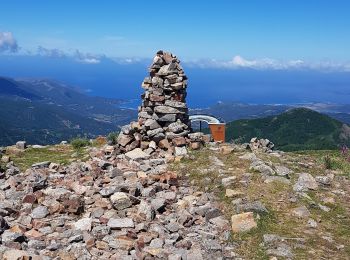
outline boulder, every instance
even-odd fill
[[[310,215],[310,211],[305,207],[307,206],[301,206],[296,208],[295,207],[292,211],[292,214],[297,217],[300,218],[308,218]]]
[[[157,121],[153,119],[147,119],[144,124],[146,127],[147,128],[151,130],[156,129],[161,127]]]
[[[316,190],[318,189],[318,185],[315,179],[311,174],[307,173],[301,173],[298,178],[297,182],[296,183],[293,187],[293,190],[297,192],[305,192],[309,190]]]
[[[187,149],[184,145],[183,147],[175,147],[175,156],[183,156],[187,155],[188,151],[187,153]]]
[[[159,122],[175,122],[176,120],[176,114],[162,114],[157,116]]]
[[[81,219],[80,219],[76,222],[74,223],[74,227],[76,230],[87,231],[91,231],[92,225],[92,219],[90,218],[83,218]]]
[[[107,226],[113,229],[130,228],[134,228],[134,223],[132,219],[130,218],[110,218],[107,224]]]
[[[276,167],[275,165],[275,170],[277,175],[280,176],[286,176],[286,177],[293,172],[288,168],[284,166],[281,166],[277,165]]]
[[[26,149],[27,148],[27,144],[26,141],[18,141],[16,144],[16,148],[22,150]]]
[[[31,167],[35,169],[48,168],[51,163],[50,161],[43,161],[45,162],[41,162],[33,164]]]
[[[8,249],[10,250],[6,250],[2,256],[2,259],[5,260],[27,260],[32,259],[32,255],[28,252],[23,250],[13,249]]]
[[[239,233],[246,232],[252,229],[257,227],[257,223],[255,222],[253,212],[245,212],[247,213],[237,214],[232,216],[231,218],[232,232],[235,233]]]
[[[135,148],[134,150],[130,151],[125,154],[126,158],[131,159],[129,160],[134,160],[145,159],[149,158],[149,155],[143,151],[139,148]]]
[[[184,146],[186,145],[186,141],[184,137],[179,137],[172,139],[172,143],[176,146]]]
[[[31,217],[34,219],[41,219],[46,217],[49,213],[48,208],[45,206],[39,206],[35,208],[34,208],[31,214]]]
[[[110,198],[110,200],[113,206],[116,210],[120,210],[128,208],[132,205],[132,203],[129,197],[126,193],[120,192],[115,192]]]
[[[180,114],[185,113],[175,108],[167,106],[158,106],[154,108],[154,112],[156,113],[165,114]]]
[[[119,144],[124,147],[128,144],[134,139],[133,136],[128,135],[124,134],[121,132],[118,137],[117,140],[118,144]]]
[[[162,149],[163,149],[167,150],[171,148],[171,145],[167,139],[161,139],[163,140],[159,141],[158,146]]]
[[[334,174],[328,174],[325,176],[315,176],[315,178],[316,182],[317,182],[323,185],[331,185],[332,182],[334,178]]]
[[[222,185],[225,187],[227,187],[235,183],[237,178],[236,176],[231,176],[229,177],[223,178],[221,181]]]
[[[243,192],[235,190],[230,189],[226,189],[225,194],[226,197],[230,198],[243,196],[244,194]]]

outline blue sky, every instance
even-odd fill
[[[270,0],[204,1],[102,1],[34,1],[2,0],[0,11],[0,32],[11,32],[21,51],[36,51],[39,46],[50,49],[58,49],[64,51],[78,50],[83,53],[102,54],[112,57],[151,57],[157,49],[171,50],[183,59],[188,60],[208,59],[229,60],[238,55],[251,60],[268,58],[283,61],[289,60],[346,62],[350,60],[349,48],[350,44],[350,1],[297,0],[291,1]]]
[[[179,57],[189,77],[189,103],[198,106],[210,105],[219,100],[230,100],[254,103],[330,102],[349,103],[350,97],[350,1],[336,0],[247,0],[185,1],[131,0],[127,1],[37,0],[2,0],[0,4],[0,76],[52,78],[83,89],[92,95],[138,100],[141,92],[140,83],[147,74],[147,68],[156,51],[160,49],[170,51]]]

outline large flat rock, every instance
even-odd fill
[[[125,156],[128,158],[126,159],[134,160],[138,160],[145,159],[149,158],[149,155],[144,152],[143,152],[141,148],[135,148],[135,149],[126,153]]]

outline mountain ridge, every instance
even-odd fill
[[[350,129],[347,125],[326,115],[320,113],[306,108],[293,108],[279,115],[256,119],[244,120],[237,120],[227,124],[226,136],[227,140],[239,140],[242,142],[247,142],[253,137],[263,138],[268,138],[275,144],[277,148],[287,151],[300,150],[331,149],[335,149],[344,144],[349,145],[350,141],[349,135]]]
[[[30,143],[41,144],[52,144],[78,136],[96,137],[98,135],[105,135],[109,132],[115,131],[136,115],[135,111],[131,109],[118,108],[125,101],[121,100],[88,96],[81,91],[62,83],[45,79],[22,79],[18,80],[4,77],[0,77],[0,121],[2,128],[2,134],[0,137],[0,145],[10,145],[20,140],[25,140]]]

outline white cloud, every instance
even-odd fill
[[[283,69],[294,68],[300,66],[301,66],[305,63],[301,60],[291,60],[286,62],[282,61],[280,61],[268,58],[259,59],[251,60],[245,59],[238,55],[232,58],[232,60],[227,62],[226,65],[228,67],[242,67],[258,69]]]
[[[65,57],[67,55],[61,50],[56,48],[54,49],[50,49],[40,46],[38,46],[37,53],[38,55],[43,56],[59,58]]]
[[[330,61],[308,62],[300,59],[292,60],[280,60],[268,58],[256,59],[246,59],[238,55],[227,61],[213,59],[207,60],[203,60],[189,61],[185,62],[188,66],[207,68],[214,68],[237,69],[246,68],[260,70],[285,70],[306,69],[328,71],[350,71],[350,62],[334,62]]]
[[[87,53],[83,53],[78,50],[76,50],[74,54],[74,58],[79,62],[87,64],[97,64],[101,62],[101,56],[99,55],[95,55]]]
[[[91,64],[97,64],[101,62],[99,59],[95,58],[86,58],[88,57],[77,60],[82,63]]]
[[[62,58],[66,57],[71,58],[77,61],[78,62],[88,64],[97,64],[101,62],[101,58],[105,56],[101,55],[97,55],[86,53],[84,53],[78,50],[63,51],[63,50],[56,48],[51,49],[40,46],[39,45],[36,54],[42,56],[54,58]]]
[[[326,72],[350,72],[350,62],[337,62],[329,60],[317,61],[318,62],[305,61],[301,59],[285,60],[281,60],[269,58],[253,59],[247,59],[239,55],[235,55],[232,59],[228,60],[205,59],[197,60],[184,60],[183,63],[189,67],[209,68],[226,69],[244,69],[267,70],[316,70]],[[149,63],[150,59],[135,57],[110,57],[103,54],[94,54],[81,52],[80,50],[72,49],[65,51],[56,48],[51,49],[40,46],[39,45],[36,54],[38,55],[57,58],[71,58],[78,62],[86,64],[100,64],[104,58],[119,64],[128,64]],[[33,53],[28,52],[27,55],[32,55]]]
[[[146,62],[150,61],[147,59],[134,57],[130,57],[124,58],[119,57],[117,58],[110,58],[110,59],[119,64],[133,64]]]
[[[17,52],[19,48],[16,40],[11,32],[0,32],[0,52]]]

